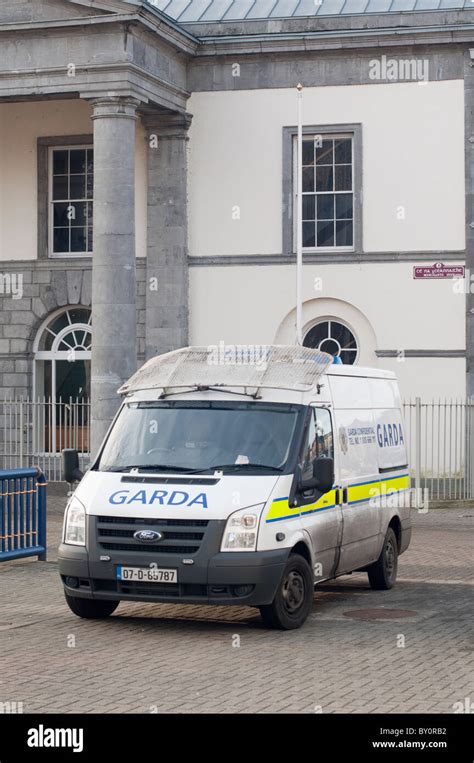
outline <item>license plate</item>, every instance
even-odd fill
[[[152,583],[177,583],[177,569],[149,567],[136,567],[118,566],[116,569],[116,579],[123,581],[132,581]]]

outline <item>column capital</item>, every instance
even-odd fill
[[[90,119],[111,118],[124,118],[137,119],[136,111],[141,102],[138,99],[127,96],[112,96],[108,97],[100,97],[88,99],[93,108],[93,113]]]
[[[142,122],[149,131],[157,134],[160,139],[177,139],[175,138],[187,139],[188,135],[188,131],[192,121],[192,115],[187,113],[158,114],[144,114],[142,117]]]

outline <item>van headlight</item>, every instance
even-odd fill
[[[85,546],[86,530],[86,515],[85,508],[78,498],[73,497],[67,507],[66,512],[64,526],[63,540],[65,544],[78,545]]]
[[[264,504],[236,511],[230,515],[227,521],[221,546],[221,551],[255,551],[256,547],[259,523]]]

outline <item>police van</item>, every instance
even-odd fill
[[[121,601],[235,605],[257,607],[267,627],[285,629],[301,627],[311,610],[315,585],[355,571],[366,571],[372,589],[390,589],[396,581],[398,556],[408,548],[411,532],[408,492],[410,485],[406,443],[397,380],[392,372],[334,364],[332,356],[309,347],[269,346],[257,356],[237,358],[216,357],[212,348],[187,347],[149,360],[119,391],[124,399],[96,458],[85,475],[80,472],[77,451],[63,452],[64,479],[79,482],[66,507],[62,542],[59,551],[59,570],[70,610],[82,618],[102,618],[111,614]]]

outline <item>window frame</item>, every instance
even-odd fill
[[[303,432],[303,436],[299,454],[298,463],[303,476],[303,469],[305,465],[304,457],[304,453],[306,446],[306,442],[310,429],[312,420],[316,426],[317,418],[317,411],[324,411],[328,413],[331,427],[332,441],[332,457],[334,460],[335,454],[335,427],[332,412],[329,408],[323,405],[312,403],[308,408],[308,412]],[[313,460],[313,463],[318,457],[317,455]]]
[[[322,126],[314,125],[302,126],[303,137],[321,135],[323,139],[328,138],[352,138],[353,196],[353,246],[303,247],[303,255],[324,256],[340,253],[346,255],[363,253],[362,240],[362,127],[359,122],[350,124],[328,125]],[[283,127],[283,202],[282,241],[283,255],[296,255],[296,239],[297,227],[295,203],[296,197],[296,153],[297,149],[296,140],[298,131],[296,127]]]
[[[71,350],[65,351],[57,349],[61,344],[62,338],[75,331],[86,332],[92,340],[92,314],[91,307],[79,304],[59,308],[48,315],[41,324],[34,339],[32,348],[33,358],[33,372],[32,385],[34,400],[49,400],[50,410],[50,417],[46,421],[39,417],[34,417],[32,436],[35,449],[43,456],[57,454],[57,433],[56,429],[61,419],[58,415],[57,405],[67,403],[56,393],[57,367],[57,362],[66,361],[70,363],[79,361],[91,363],[91,348],[83,350],[73,349],[74,356],[71,361]],[[44,369],[47,362],[51,363],[51,394],[46,397],[43,385],[44,379]],[[87,322],[72,322],[70,313],[76,310],[85,310],[89,314]],[[64,327],[55,332],[50,329],[61,315],[67,315],[68,322]],[[53,343],[49,350],[41,349],[43,339],[47,333],[54,335]],[[45,427],[47,423],[51,430],[50,448],[45,446]],[[81,403],[83,412],[89,412],[88,405],[90,401],[90,389],[89,396]]]
[[[93,134],[83,134],[79,135],[47,136],[37,138],[37,178],[38,200],[37,223],[37,260],[85,260],[90,262],[93,252],[77,253],[52,253],[52,212],[51,195],[52,173],[50,169],[50,157],[52,153],[51,149],[59,149],[94,148]]]
[[[349,331],[354,338],[356,345],[356,354],[354,362],[351,364],[343,364],[348,367],[359,365],[358,364],[360,353],[360,343],[356,332],[351,325],[341,318],[332,316],[324,316],[317,319],[304,329],[303,345],[304,346],[310,346],[308,345],[304,345],[304,342],[307,336],[313,329],[322,324],[327,323],[338,323]]]
[[[92,257],[93,253],[93,249],[90,251],[70,252],[54,252],[53,248],[54,244],[54,211],[53,188],[53,159],[54,151],[77,150],[93,150],[93,145],[85,144],[70,144],[66,145],[52,145],[48,147],[48,255],[50,259],[64,258],[71,259],[79,257]],[[84,199],[79,199],[73,200],[69,197],[67,201],[61,200],[61,203],[66,203],[72,207],[74,201],[85,204],[90,203],[94,204],[94,195],[92,191],[92,199],[87,199],[87,184],[85,188],[86,196]],[[85,228],[87,237],[87,226],[83,226]],[[71,173],[66,176],[70,179]]]

